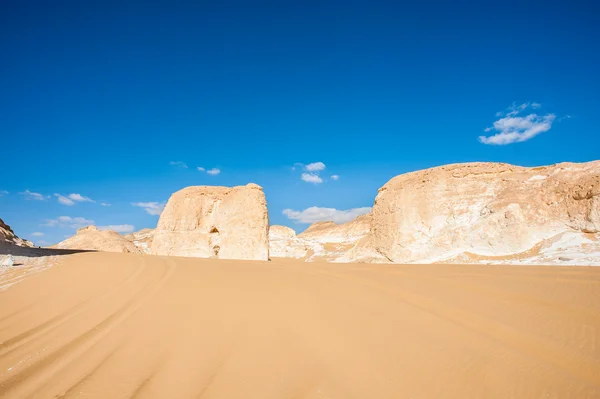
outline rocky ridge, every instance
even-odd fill
[[[114,231],[108,230],[100,230],[94,226],[88,226],[83,228],[78,229],[75,235],[59,243],[52,247],[58,249],[84,250],[113,252],[132,253],[141,253],[142,251],[136,247],[133,243]]]
[[[34,247],[34,244],[30,241],[23,239],[19,238],[14,232],[9,225],[8,225],[0,218],[0,245],[6,244],[10,245],[14,245],[22,247]]]

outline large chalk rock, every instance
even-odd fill
[[[196,186],[184,188],[171,196],[159,220],[150,249],[151,254],[209,258],[260,260],[269,260],[269,221],[265,196],[261,187],[255,184],[234,187]]]
[[[141,251],[131,242],[116,232],[109,230],[100,230],[94,226],[89,226],[78,229],[75,235],[53,246],[53,248],[64,249],[101,251],[108,252],[135,253],[141,253]]]
[[[540,243],[567,232],[595,235],[600,231],[600,161],[580,164],[565,163],[544,167],[528,168],[498,163],[472,163],[448,165],[405,174],[393,178],[379,190],[373,209],[372,225],[368,236],[347,255],[348,260],[367,258],[371,261],[418,262],[428,263],[450,259],[464,253],[477,256],[509,256],[529,250]]]

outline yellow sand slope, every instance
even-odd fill
[[[448,265],[367,265],[311,263],[277,259],[271,262],[174,258],[112,253],[87,253],[65,256],[57,267],[32,275],[0,293],[0,398],[261,398],[585,398],[600,397],[600,268],[470,266]]]

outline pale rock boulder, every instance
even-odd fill
[[[122,236],[126,239],[132,242],[141,252],[146,253],[150,253],[150,245],[152,242],[154,235],[154,229],[147,228]]]
[[[141,251],[131,242],[116,232],[109,230],[100,230],[94,226],[88,226],[83,228],[78,229],[75,235],[55,245],[52,248],[62,249],[83,250],[128,253],[141,253]]]
[[[301,258],[308,262],[317,261],[327,261],[338,262],[345,258],[346,253],[360,240],[370,232],[371,214],[360,216],[354,220],[340,224],[330,221],[317,222],[312,224],[304,231],[296,236],[294,229],[283,226],[271,226],[270,245],[272,257],[286,257]]]
[[[298,259],[306,257],[310,249],[305,242],[297,237],[295,231],[287,226],[274,225],[269,228],[269,251],[271,257],[289,257]]]
[[[379,190],[373,209],[373,218],[370,233],[345,258],[351,260],[406,262],[444,262],[465,253],[481,257],[510,256],[527,251],[539,244],[567,232],[594,235],[600,231],[600,161],[580,164],[565,163],[544,167],[529,168],[499,163],[473,163],[448,165],[405,174],[393,178]]]
[[[259,260],[269,260],[269,221],[265,196],[261,187],[252,183],[245,186],[228,187],[206,186],[196,186],[184,188],[171,196],[160,217],[150,248],[151,254],[209,258]]]
[[[0,255],[0,267],[11,267],[15,264],[14,257],[10,254],[6,255]]]

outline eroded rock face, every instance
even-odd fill
[[[313,223],[304,231],[296,236],[294,229],[283,226],[271,226],[270,242],[271,254],[274,257],[285,257],[302,258],[308,261],[324,260],[337,262],[344,258],[346,254],[357,242],[368,234],[370,229],[371,215],[362,215],[354,220],[343,224],[337,224],[330,221]]]
[[[141,252],[146,253],[150,253],[150,248],[149,248],[154,236],[154,229],[145,228],[139,231],[122,236],[126,239],[132,242]]]
[[[94,226],[89,226],[78,229],[76,235],[73,236],[55,245],[54,248],[62,249],[85,250],[89,250],[109,252],[134,253],[141,253],[141,251],[131,242],[116,232],[108,230],[100,230]]]
[[[544,167],[529,168],[497,163],[472,163],[448,165],[400,175],[392,179],[379,190],[373,209],[372,226],[367,238],[346,256],[351,260],[369,257],[371,261],[416,262],[429,263],[453,258],[464,253],[480,256],[507,256],[527,251],[542,242],[565,232],[594,234],[600,232],[600,161],[580,164],[565,163]]]
[[[22,239],[15,235],[15,234],[9,225],[5,224],[1,218],[0,220],[0,244],[4,244],[15,245],[23,247],[34,247],[33,243],[27,240]]]
[[[172,195],[160,217],[150,249],[151,254],[209,258],[259,260],[269,260],[269,222],[265,196],[261,187],[255,184],[249,184],[245,186],[228,187],[200,186],[188,187],[177,192]]]
[[[271,257],[289,257],[298,259],[306,257],[310,249],[303,240],[297,238],[295,230],[285,226],[276,225],[270,226],[269,233],[269,251]]]
[[[341,224],[337,224],[331,221],[313,223],[304,231],[297,236],[306,240],[310,240],[327,243],[353,243],[360,239],[370,232],[372,214],[367,214],[358,217],[352,221]]]

